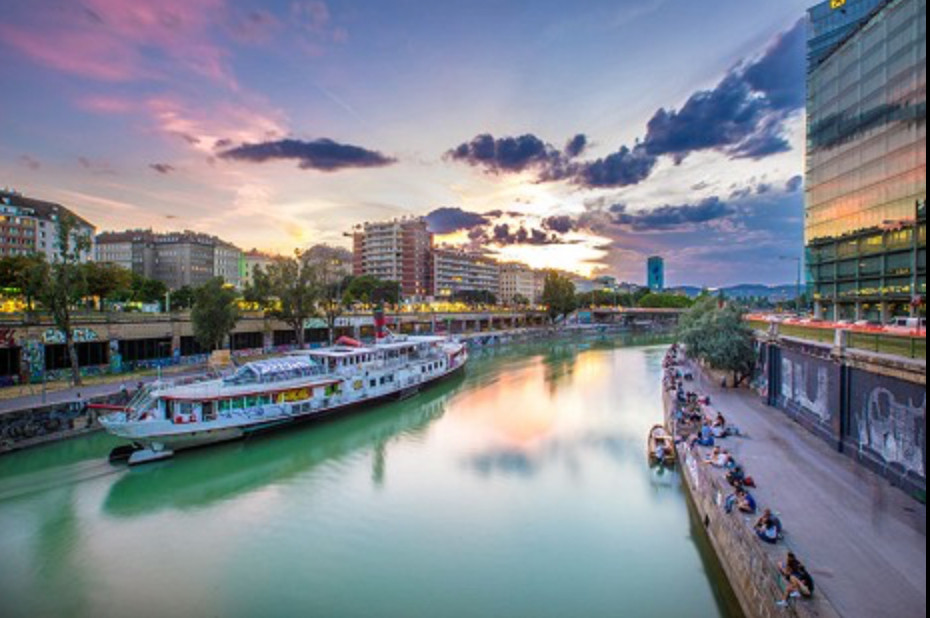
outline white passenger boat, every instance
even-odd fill
[[[462,370],[467,363],[468,353],[465,344],[444,337],[422,336],[412,337],[393,336],[368,347],[344,338],[333,347],[297,352],[281,357],[244,364],[228,377],[182,386],[158,385],[138,394],[124,410],[101,417],[100,422],[107,431],[131,442],[132,446],[125,449],[130,465],[168,458],[179,450],[242,438],[252,433],[332,415],[388,398],[402,398],[416,394],[422,388]]]

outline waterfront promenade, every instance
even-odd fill
[[[926,616],[926,506],[830,447],[776,409],[765,406],[754,392],[743,389],[723,389],[696,371],[697,384],[689,387],[710,395],[713,408],[722,412],[729,422],[739,427],[746,437],[728,439],[720,442],[758,483],[758,489],[752,490],[761,508],[772,508],[780,517],[786,529],[786,542],[777,549],[782,554],[790,549],[796,552],[815,577],[818,592],[845,618],[873,618],[878,616],[917,617]],[[702,457],[710,449],[698,449]]]

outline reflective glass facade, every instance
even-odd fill
[[[808,71],[808,131],[806,237],[808,249],[808,269],[815,299],[827,309],[827,317],[879,320],[906,313],[913,295],[926,293],[926,0],[897,0],[881,3],[868,20],[850,30],[843,20],[837,21],[839,32],[847,32],[845,39]],[[815,56],[830,34],[813,26],[809,52]],[[820,16],[829,3],[811,9],[812,23]]]

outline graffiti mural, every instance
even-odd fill
[[[41,382],[45,367],[45,346],[41,341],[31,340],[24,343],[22,351],[23,371],[23,375],[32,383]]]
[[[90,328],[75,328],[72,332],[73,341],[77,343],[98,342],[100,339],[96,331]],[[65,333],[60,330],[53,328],[46,330],[42,337],[45,344],[56,345],[65,344]]]
[[[850,436],[858,441],[860,449],[867,449],[882,458],[886,463],[898,465],[908,472],[925,478],[926,414],[926,390],[919,386],[891,378],[854,370],[852,374],[852,402]]]
[[[828,362],[811,356],[806,356],[784,349],[782,357],[781,393],[783,405],[797,408],[815,416],[821,423],[828,424],[833,420],[834,412],[838,407],[837,389],[838,370]]]
[[[0,348],[11,348],[16,347],[17,343],[16,344],[15,331],[12,329],[6,328],[4,329],[0,329]]]

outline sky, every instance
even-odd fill
[[[0,185],[66,205],[104,230],[150,227],[156,230],[191,229],[217,235],[244,248],[284,253],[320,242],[348,246],[346,235],[357,223],[426,215],[438,242],[487,252],[498,259],[643,282],[647,256],[664,255],[669,285],[719,286],[740,283],[779,284],[794,281],[796,264],[778,257],[801,255],[803,238],[804,53],[806,0],[735,1],[639,0],[437,2],[425,0],[158,0],[0,0]]]

